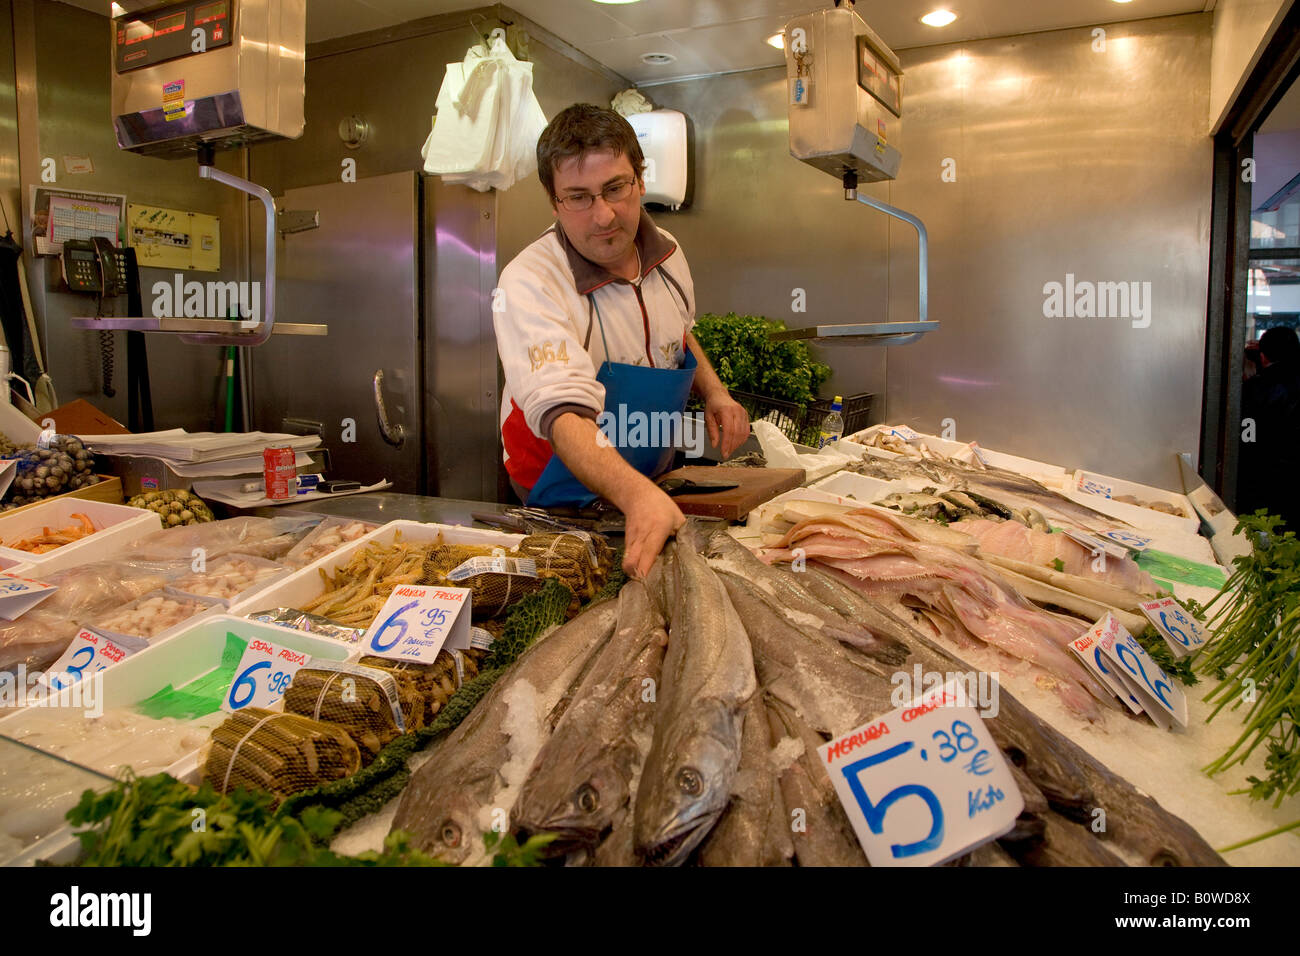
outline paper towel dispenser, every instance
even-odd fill
[[[657,203],[676,210],[690,199],[691,162],[690,158],[691,138],[688,120],[684,113],[669,109],[658,109],[653,111],[629,115],[627,119],[637,135],[646,163],[645,177],[646,193],[643,198],[646,203]]]
[[[269,139],[298,137],[304,129],[306,0],[190,0],[158,3],[145,0],[119,0],[125,12],[112,20],[114,59],[111,102],[119,147],[143,154],[172,158],[195,152],[204,143],[220,149]]]

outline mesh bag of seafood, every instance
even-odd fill
[[[393,675],[399,682],[409,681],[424,701],[423,724],[429,724],[460,686],[478,674],[478,663],[484,655],[480,650],[460,651],[443,649],[433,663],[391,660],[372,656],[363,657],[359,664],[381,670]]]
[[[523,596],[540,590],[546,581],[538,573],[536,562],[530,558],[510,557],[503,555],[470,557],[445,575],[447,585],[469,588],[472,592],[472,620],[481,621],[500,616],[516,601]]]
[[[291,794],[351,775],[361,767],[361,756],[357,745],[341,727],[297,715],[249,707],[233,713],[211,733],[203,761],[203,779],[223,793],[241,788],[271,792],[278,801]]]
[[[533,559],[540,578],[557,578],[575,594],[574,603],[570,610],[571,615],[577,612],[582,601],[592,599],[607,581],[613,565],[613,553],[604,537],[580,531],[554,533],[540,533],[528,535],[516,547],[511,555]]]
[[[363,764],[368,764],[385,745],[406,731],[424,727],[425,700],[411,679],[398,680],[391,674],[375,668],[329,662],[316,662],[297,671],[283,698],[286,711],[338,725],[359,747]]]

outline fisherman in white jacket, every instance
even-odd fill
[[[703,398],[710,441],[726,458],[749,437],[746,410],[731,398],[690,330],[696,316],[693,286],[686,258],[670,235],[657,228],[642,208],[644,158],[634,130],[619,113],[580,103],[560,112],[541,135],[537,148],[539,175],[553,206],[556,224],[511,261],[501,273],[493,320],[505,376],[501,422],[506,467],[517,492],[533,507],[584,506],[603,496],[626,516],[624,569],[644,577],[667,539],[685,520],[677,506],[651,479],[670,466],[673,450],[661,429],[635,425],[680,418],[691,390]]]

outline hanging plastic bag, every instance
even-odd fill
[[[518,61],[510,51],[502,31],[493,31],[490,50],[483,52],[481,47],[472,48],[462,63],[449,65],[437,101],[438,112],[423,151],[426,173],[441,174],[445,183],[466,185],[479,191],[495,188],[504,190],[536,170],[535,148],[547,121],[532,90],[532,63]]]

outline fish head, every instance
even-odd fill
[[[436,859],[449,864],[460,864],[465,862],[475,850],[476,844],[481,847],[483,827],[480,822],[481,807],[462,791],[429,804],[437,809],[420,828],[421,836],[418,842],[418,848]]]
[[[728,804],[739,758],[736,721],[739,717],[720,701],[702,701],[692,708],[693,712],[674,736],[666,749],[659,773],[652,775],[649,764],[638,795],[637,832],[637,852],[648,866],[673,866],[681,864],[710,831]],[[646,801],[644,813],[641,806],[642,794]]]
[[[564,853],[579,847],[595,848],[613,826],[617,815],[627,807],[631,796],[630,779],[632,768],[625,755],[615,751],[605,751],[578,768],[576,773],[540,777],[535,786],[521,794],[514,824],[522,831],[529,833],[550,833],[558,836],[549,849],[555,853]]]

